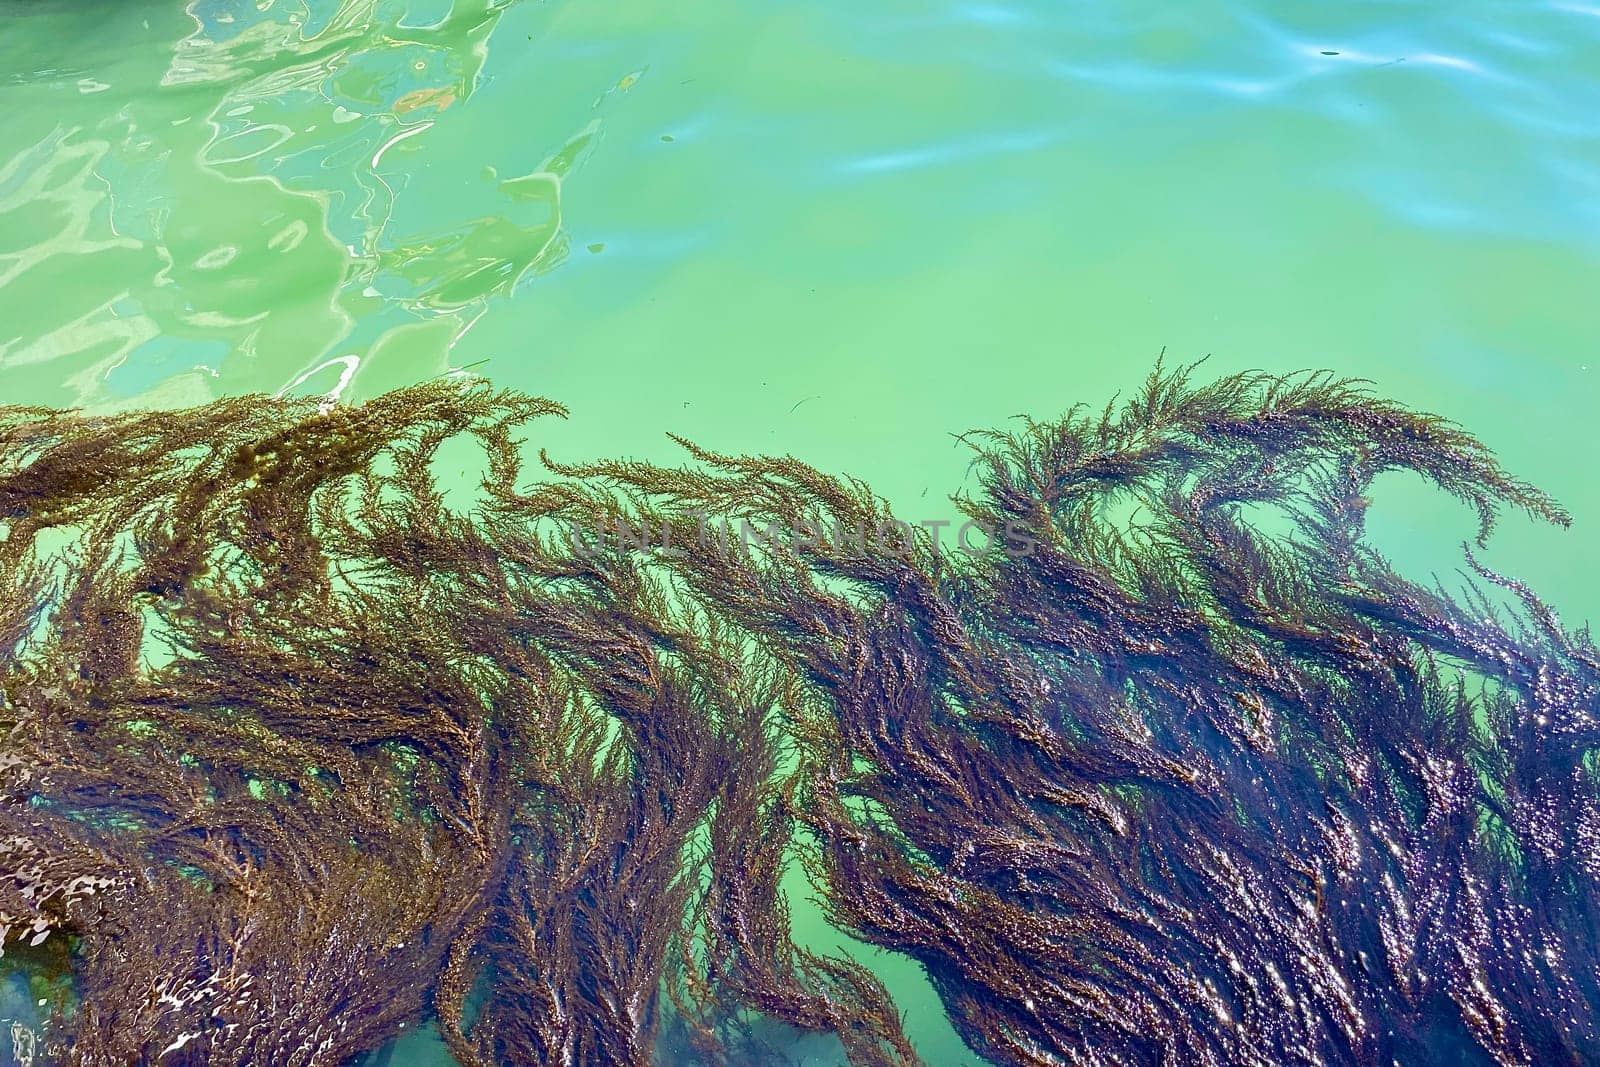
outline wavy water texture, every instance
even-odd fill
[[[3,0],[0,16],[0,369],[34,398],[83,405],[179,403],[291,385],[369,395],[487,357],[504,382],[539,392],[547,369],[573,378],[602,358],[655,391],[665,357],[760,388],[749,354],[840,373],[890,347],[955,374],[972,349],[1001,350],[1040,370],[1064,335],[1085,352],[1236,351],[1295,367],[1371,352],[1369,371],[1396,361],[1490,394],[1536,363],[1544,390],[1593,389],[1595,321],[1581,312],[1600,246],[1595,174],[1600,172],[1600,19],[1583,3],[1278,5],[1120,3],[1104,10],[1030,2],[906,6],[829,2],[796,12],[763,4],[694,3],[677,13],[484,0],[191,0],[124,4]],[[777,379],[769,423],[817,385]],[[572,259],[584,263],[548,289],[528,282]],[[579,216],[561,189],[580,169]]]
[[[835,923],[859,939],[917,960],[968,1045],[993,1063],[1583,1064],[1600,1052],[1595,906],[1600,900],[1600,654],[1517,583],[1484,571],[1464,600],[1405,581],[1362,539],[1367,487],[1382,473],[1409,470],[1476,509],[1484,539],[1505,507],[1566,523],[1543,493],[1505,474],[1465,432],[1324,375],[1228,377],[1203,386],[1159,369],[1126,405],[972,438],[982,489],[962,505],[992,548],[959,555],[904,527],[868,489],[788,459],[726,457],[690,446],[688,466],[554,464],[525,484],[516,427],[564,412],[553,403],[460,381],[413,387],[353,408],[251,396],[189,410],[99,417],[19,407],[0,410],[0,643],[4,655],[0,919],[5,950],[61,989],[34,1039],[39,1063],[341,1064],[431,1019],[460,1063],[782,1063],[781,1033],[833,1034],[853,1064],[918,1063],[887,991],[857,962],[796,947],[781,879],[797,855]],[[448,441],[480,449],[486,476],[470,501],[444,492],[433,471]]]
[[[463,152],[474,128],[466,114],[482,80],[488,40],[510,4],[471,0],[435,7],[367,0],[308,6],[197,0],[91,12],[60,6],[4,14],[16,34],[82,33],[91,17],[110,22],[98,39],[128,35],[113,61],[96,68],[104,83],[39,70],[29,87],[57,98],[31,118],[8,119],[9,158],[0,163],[0,218],[9,222],[0,260],[0,308],[10,327],[0,339],[0,368],[51,374],[78,404],[173,402],[310,385],[338,395],[363,363],[377,359],[404,381],[445,371],[448,351],[487,309],[566,256],[560,188],[598,134],[597,116],[550,143]]]

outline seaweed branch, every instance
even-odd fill
[[[1476,584],[1459,596],[1408,582],[1363,539],[1368,488],[1384,472],[1412,471],[1475,509],[1481,543],[1507,508],[1565,525],[1566,514],[1460,429],[1324,374],[1231,376],[1208,384],[1161,367],[1123,404],[969,436],[978,489],[957,503],[990,550],[958,553],[906,525],[865,485],[786,458],[725,456],[689,444],[682,468],[615,460],[524,473],[521,428],[562,408],[483,385],[430,382],[350,408],[246,396],[191,410],[108,416],[0,407],[0,950],[49,949],[72,974],[74,999],[48,1019],[40,1062],[340,1065],[431,1019],[461,1063],[654,1064],[667,1048],[698,1063],[749,1063],[776,1056],[761,1022],[836,1035],[853,1064],[917,1063],[891,996],[862,964],[795,944],[783,882],[796,862],[845,933],[920,961],[963,1039],[993,1063],[1582,1063],[1599,1056],[1600,654],[1520,584],[1466,559]],[[482,450],[486,473],[466,508],[433,475],[441,447],[463,439]],[[620,535],[595,546],[571,534],[608,529]]]

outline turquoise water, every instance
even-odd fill
[[[1600,521],[1592,430],[1600,408],[1600,6],[1572,3],[1113,4],[685,3],[334,3],[0,0],[0,400],[97,408],[184,405],[243,392],[330,392],[351,401],[460,368],[568,403],[574,418],[542,439],[557,457],[673,457],[668,429],[724,451],[779,451],[864,477],[915,519],[944,517],[967,462],[952,433],[1104,399],[1140,381],[1162,349],[1176,362],[1211,355],[1210,370],[1324,368],[1373,379],[1381,392],[1460,420],[1573,512],[1570,532],[1508,522],[1486,559],[1531,581],[1575,624],[1600,606],[1588,545]],[[1461,508],[1394,483],[1373,512],[1379,541],[1414,568],[1449,568],[1473,523]],[[911,964],[871,956],[894,987],[931,1062],[959,1063],[959,1049]]]

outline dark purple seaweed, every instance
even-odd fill
[[[906,532],[867,488],[786,459],[726,457],[695,448],[681,470],[629,462],[563,467],[524,487],[516,428],[557,406],[480,386],[433,382],[349,408],[249,397],[187,411],[105,417],[0,408],[0,729],[0,915],[8,957],[32,941],[73,975],[73,997],[48,1020],[41,1063],[341,1064],[432,1018],[462,1063],[757,1063],[781,1028],[836,1035],[854,1064],[916,1063],[889,994],[863,966],[795,945],[781,879],[797,856],[834,923],[857,938],[919,960],[964,1040],[997,1064],[1584,1063],[1597,1058],[1600,659],[1586,632],[1569,633],[1529,590],[1478,565],[1459,596],[1403,579],[1362,538],[1369,486],[1389,471],[1419,475],[1477,510],[1481,541],[1507,506],[1564,524],[1566,516],[1460,430],[1324,376],[1234,376],[1205,386],[1160,370],[1128,404],[969,437],[979,489],[959,504],[993,546],[972,555]],[[477,441],[488,471],[470,510],[452,509],[431,472],[440,446],[455,437]],[[575,543],[570,531],[617,528],[642,537]]]
[[[1459,600],[1405,581],[1361,540],[1366,491],[1376,475],[1399,470],[1418,474],[1476,508],[1484,537],[1504,505],[1562,523],[1566,517],[1535,490],[1500,473],[1478,443],[1443,421],[1414,415],[1327,376],[1242,376],[1195,388],[1182,373],[1160,373],[1125,407],[973,438],[980,489],[963,511],[1000,537],[1000,549],[975,557],[936,552],[928,536],[903,555],[814,531],[889,529],[890,513],[863,489],[785,459],[737,459],[695,450],[696,466],[676,472],[618,463],[571,471],[620,483],[651,501],[635,522],[678,522],[690,551],[672,563],[707,609],[745,629],[804,686],[789,727],[806,754],[794,804],[831,917],[856,937],[918,958],[967,1042],[1000,1063],[1582,1063],[1600,1057],[1597,924],[1597,656],[1586,634],[1570,635],[1527,590],[1478,568],[1479,585],[1508,591],[1509,607],[1478,591]],[[760,543],[731,567],[717,540],[691,536],[718,522],[809,533]],[[1268,536],[1265,510],[1290,519],[1288,536]]]

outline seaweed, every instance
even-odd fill
[[[618,461],[563,470],[640,497],[633,525],[679,525],[674,569],[699,603],[747,633],[805,688],[789,727],[805,755],[792,806],[832,920],[856,937],[920,960],[963,1038],[984,1056],[1001,1063],[1577,1063],[1599,1054],[1596,922],[1598,656],[1586,633],[1568,634],[1530,591],[1477,565],[1473,588],[1458,598],[1405,581],[1362,539],[1367,490],[1379,474],[1409,470],[1463,500],[1480,516],[1480,542],[1506,506],[1561,524],[1568,518],[1537,490],[1502,473],[1479,443],[1443,420],[1414,414],[1329,375],[1239,375],[1196,387],[1186,371],[1158,370],[1127,404],[969,437],[979,490],[960,502],[970,521],[1001,536],[985,554],[942,552],[926,530],[905,553],[814,535],[818,529],[890,529],[893,514],[864,487],[784,458],[733,458],[690,447],[694,463],[677,471]],[[798,532],[736,553],[690,533],[710,522]]]
[[[761,691],[746,686],[735,648],[710,629],[674,621],[625,567],[575,557],[539,526],[558,496],[520,493],[517,425],[562,412],[555,404],[478,387],[434,382],[348,409],[248,396],[191,411],[102,418],[13,408],[0,415],[0,514],[6,515],[0,612],[6,644],[0,922],[13,944],[72,937],[76,1006],[47,1025],[47,1058],[72,1063],[341,1064],[431,1016],[461,1062],[648,1063],[660,1023],[660,990],[706,861],[693,840],[712,815],[740,822],[747,793],[725,789],[750,746],[768,745]],[[460,436],[477,441],[489,465],[473,515],[450,510],[429,466],[442,444]]]
[[[989,549],[953,552],[857,483],[786,457],[725,456],[685,442],[686,464],[555,463],[526,479],[521,426],[565,413],[557,404],[475,383],[429,382],[351,408],[260,397],[103,418],[37,409],[0,408],[0,790],[0,948],[50,950],[74,987],[45,1022],[40,1063],[342,1064],[431,1019],[460,1063],[760,1062],[783,1030],[836,1035],[853,1064],[918,1062],[888,990],[860,963],[795,944],[783,879],[798,862],[840,930],[920,962],[962,1038],[993,1063],[1581,1063],[1597,1055],[1600,654],[1521,585],[1466,557],[1472,581],[1460,594],[1408,581],[1368,544],[1362,526],[1372,480],[1393,470],[1417,474],[1475,509],[1481,543],[1507,507],[1563,524],[1568,517],[1461,429],[1324,374],[1231,376],[1208,384],[1160,367],[1127,403],[968,436],[977,488],[957,504]],[[465,507],[433,477],[441,447],[475,441],[486,473]]]

